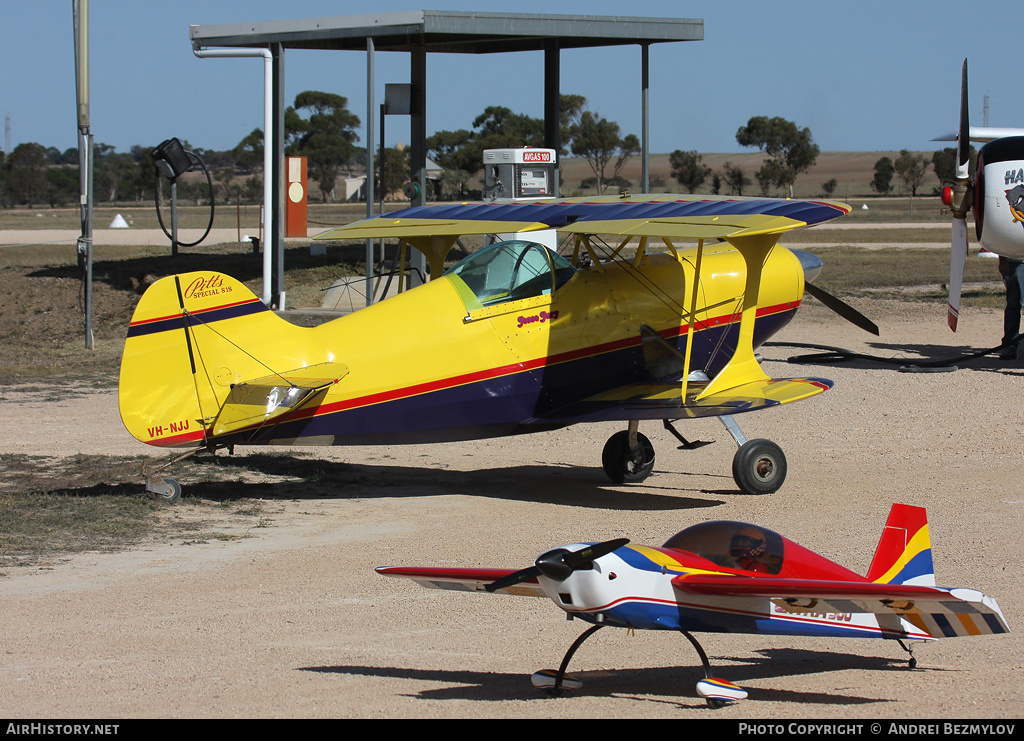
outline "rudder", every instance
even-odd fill
[[[207,440],[210,427],[235,383],[269,374],[273,365],[291,369],[299,364],[279,351],[271,353],[266,348],[293,347],[304,328],[295,327],[272,313],[248,288],[232,277],[212,271],[203,271],[165,277],[152,285],[140,299],[129,326],[120,370],[119,399],[122,420],[130,433],[144,443],[165,447],[202,446]],[[264,359],[257,360],[251,352],[258,347]]]
[[[866,578],[876,583],[907,584],[923,586],[935,586],[935,582],[927,517],[925,508],[901,504],[893,504]]]

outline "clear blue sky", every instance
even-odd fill
[[[991,126],[1024,126],[1024,108],[1019,61],[1024,47],[1024,0],[905,0],[833,2],[827,0],[705,1],[518,0],[513,12],[700,18],[705,22],[705,41],[654,45],[651,49],[651,151],[694,150],[708,153],[745,151],[735,143],[735,131],[753,115],[782,116],[810,129],[822,151],[929,150],[945,146],[929,140],[955,127],[958,113],[960,67],[969,58],[972,123],[982,124],[983,98],[989,93]],[[191,53],[188,26],[427,9],[498,11],[509,3],[451,0],[432,2],[320,0],[91,0],[91,128],[96,141],[126,152],[135,144],[153,146],[172,135],[206,149],[230,149],[262,122],[262,62],[256,59],[198,59]],[[63,150],[77,145],[76,135],[72,0],[0,0],[0,115],[10,117],[12,146],[31,141]],[[534,117],[542,117],[542,53],[495,55],[428,55],[428,131],[467,128],[487,105],[502,105]],[[635,46],[602,50],[562,51],[561,91],[585,96],[591,109],[621,125],[623,133],[640,133],[640,51]],[[290,102],[301,90],[321,90],[347,96],[350,108],[366,123],[366,53],[289,50],[286,54],[286,96]],[[379,53],[376,60],[377,86],[409,81],[408,55]],[[387,142],[408,141],[407,125],[392,117]]]

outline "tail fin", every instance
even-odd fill
[[[278,317],[239,281],[220,273],[208,271],[169,276],[156,282],[145,293],[136,308],[128,330],[120,372],[119,401],[122,419],[129,432],[143,443],[167,447],[207,445],[216,437],[237,436],[238,431],[258,429],[324,395],[316,394],[343,374],[338,367],[317,357],[316,344],[308,341],[311,330],[295,326]]]
[[[935,586],[935,581],[926,511],[924,508],[900,504],[893,504],[867,575],[868,581],[890,584],[908,584],[922,586]]]

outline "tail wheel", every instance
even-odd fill
[[[733,461],[733,476],[740,489],[745,493],[755,495],[774,493],[783,485],[787,472],[787,461],[780,447],[771,441],[763,438],[746,441],[738,450]]]
[[[608,477],[616,484],[627,483],[637,483],[646,479],[652,472],[655,459],[654,447],[648,438],[640,432],[636,434],[638,449],[636,453],[631,452],[629,444],[629,432],[624,430],[616,433],[609,438],[602,452],[602,465]]]

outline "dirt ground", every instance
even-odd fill
[[[151,543],[117,554],[87,553],[0,576],[0,715],[16,718],[585,718],[851,719],[1018,718],[1024,715],[1022,613],[1024,592],[1015,558],[1024,524],[1019,403],[1024,365],[987,358],[966,363],[953,373],[913,373],[863,358],[836,365],[786,362],[806,349],[766,347],[765,368],[774,376],[811,375],[834,379],[835,388],[811,400],[737,418],[747,437],[771,437],[787,452],[790,476],[781,491],[761,498],[739,494],[729,472],[735,446],[716,419],[679,424],[684,435],[717,443],[684,452],[658,424],[642,427],[658,448],[657,472],[641,485],[611,486],[600,469],[601,447],[616,425],[594,425],[511,439],[428,446],[304,450],[324,458],[324,477],[307,496],[292,484],[293,500],[270,499],[260,527],[224,518],[222,528],[246,537],[195,543]],[[927,506],[938,583],[976,588],[998,599],[1012,631],[1008,635],[943,640],[916,646],[918,669],[908,670],[905,653],[892,642],[708,634],[700,637],[717,674],[748,689],[748,701],[713,712],[694,693],[700,661],[685,639],[673,633],[601,632],[581,647],[569,669],[585,682],[581,693],[553,700],[530,687],[530,673],[556,665],[583,628],[546,600],[429,590],[373,572],[380,565],[528,566],[540,552],[560,544],[622,537],[656,546],[689,524],[710,519],[741,519],[770,527],[862,574],[866,571],[892,501]],[[998,344],[1002,318],[993,311],[964,311],[956,336],[945,327],[944,306],[884,301],[857,305],[880,324],[882,337],[873,339],[810,302],[775,341],[822,344],[883,358],[945,357]],[[4,389],[0,454],[135,455],[150,450],[124,432],[114,390],[11,389]]]

